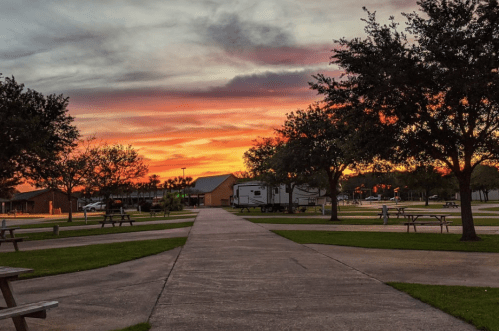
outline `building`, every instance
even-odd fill
[[[38,190],[16,194],[12,199],[2,202],[2,211],[6,212],[15,210],[20,213],[41,214],[53,214],[61,212],[64,213],[69,213],[70,205],[66,194],[60,190],[52,189],[41,189],[43,190]],[[73,212],[77,211],[77,197],[72,197],[72,210]]]
[[[188,190],[189,196],[192,198],[197,198],[197,206],[201,205],[213,207],[226,206],[230,206],[230,198],[232,194],[233,185],[236,183],[237,179],[233,174],[226,174],[224,175],[204,177],[199,177]]]

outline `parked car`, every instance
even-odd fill
[[[364,199],[367,201],[377,201],[379,200],[378,197],[372,196],[370,196]]]
[[[390,198],[390,201],[401,201],[401,198],[397,196],[398,197],[394,197]]]
[[[429,197],[429,200],[438,200],[439,199],[438,195],[433,195]]]
[[[91,211],[101,210],[105,210],[106,206],[106,203],[102,202],[96,202],[89,204],[83,207],[82,210]]]

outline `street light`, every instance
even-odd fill
[[[183,186],[184,184],[183,192],[184,190],[183,195],[183,200],[185,200],[185,171],[186,167],[181,168],[183,171]]]

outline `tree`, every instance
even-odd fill
[[[149,184],[150,188],[154,191],[154,197],[158,196],[157,195],[158,186],[161,182],[159,178],[160,178],[160,176],[155,174],[149,176]]]
[[[488,202],[488,195],[489,191],[499,188],[499,170],[495,166],[487,165],[477,165],[472,173],[471,184],[471,189],[474,191],[479,191],[483,192],[485,202]],[[480,195],[480,199],[482,202],[481,195]]]
[[[444,179],[442,174],[437,171],[433,165],[422,165],[417,167],[412,171],[407,174],[407,180],[409,186],[423,190],[425,195],[425,206],[428,206],[429,202],[429,198],[431,191],[444,185]]]
[[[125,146],[120,144],[110,145],[106,144],[92,149],[93,156],[96,161],[96,165],[93,176],[89,180],[87,185],[95,188],[107,199],[121,185],[131,180],[135,180],[146,175],[148,168],[143,159],[131,145]]]
[[[257,178],[272,186],[276,186],[284,184],[289,195],[288,208],[288,213],[293,213],[293,198],[292,193],[295,186],[306,182],[306,165],[303,159],[297,154],[301,151],[295,147],[295,143],[286,143],[281,139],[277,137],[275,138],[264,138],[259,141],[255,141],[255,146],[251,147],[244,155],[245,164],[252,174]]]
[[[37,172],[34,183],[38,187],[44,187],[62,190],[66,195],[70,206],[68,218],[68,222],[72,222],[72,201],[75,188],[83,186],[94,171],[95,161],[88,145],[83,146],[79,149],[69,148],[59,154],[58,158],[54,160],[44,169]]]
[[[377,113],[383,125],[399,131],[395,136],[398,148],[394,149],[396,160],[411,158],[428,162],[440,161],[458,178],[461,199],[462,240],[480,240],[475,231],[471,207],[470,181],[473,168],[485,161],[497,160],[499,156],[499,70],[499,8],[497,0],[419,0],[418,4],[423,14],[413,13],[405,14],[408,35],[397,30],[397,26],[392,17],[389,25],[378,24],[374,13],[368,12],[365,30],[368,36],[364,39],[356,38],[352,40],[340,39],[331,61],[345,71],[343,80],[331,85],[331,80],[319,75],[316,85],[328,97],[328,89],[339,90],[346,84],[354,87],[358,100],[364,104],[365,113]]]
[[[68,99],[61,95],[50,95],[46,96],[36,91],[30,89],[24,90],[24,85],[17,82],[14,78],[5,78],[2,82],[0,73],[0,122],[2,126],[0,133],[0,197],[9,198],[13,191],[13,187],[21,182],[23,178],[31,178],[48,165],[56,158],[58,154],[74,144],[79,136],[79,132],[72,124],[73,118],[67,114]]]
[[[371,163],[380,150],[379,143],[383,139],[382,132],[373,121],[361,123],[349,117],[353,104],[344,102],[333,107],[317,104],[310,106],[306,111],[298,110],[287,115],[287,119],[282,127],[277,130],[284,138],[288,140],[287,144],[293,147],[292,152],[297,159],[296,167],[302,172],[317,173],[323,170],[327,175],[332,205],[331,221],[339,221],[337,213],[337,198],[340,180],[346,169],[354,169],[360,166],[366,166]]]

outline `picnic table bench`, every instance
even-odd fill
[[[170,216],[170,210],[168,209],[150,209],[150,212],[149,212],[152,218],[153,216],[155,217],[157,213],[159,213],[163,212],[164,217]]]
[[[460,206],[458,205],[453,201],[446,201],[446,202],[443,206],[443,208],[457,208]]]
[[[46,318],[46,312],[48,309],[58,307],[58,301],[40,301],[40,302],[17,305],[16,301],[13,294],[10,282],[17,280],[20,274],[33,272],[33,269],[5,267],[7,266],[0,266],[0,288],[4,298],[7,307],[0,307],[0,320],[3,319],[12,318],[14,324],[17,331],[28,331],[29,329],[25,317],[34,318]]]
[[[406,214],[403,216],[409,220],[402,224],[407,225],[407,232],[409,232],[410,226],[413,226],[415,233],[416,231],[416,226],[421,225],[437,225],[441,227],[441,233],[443,233],[443,227],[446,227],[447,232],[449,232],[448,225],[452,223],[452,221],[446,221],[446,217],[451,215],[441,214]],[[437,221],[426,220],[422,221],[418,221],[416,220],[421,217],[428,217],[437,219]]]
[[[98,222],[103,225],[100,227],[104,227],[106,223],[107,224],[112,224],[113,228],[115,225],[115,223],[119,223],[119,226],[122,226],[122,223],[130,223],[131,227],[135,221],[135,220],[130,219],[130,215],[125,213],[123,214],[105,214],[104,216],[104,220]],[[112,219],[116,217],[120,217],[120,219],[118,220],[114,220]]]
[[[15,230],[20,229],[20,227],[14,227],[0,226],[0,245],[5,242],[6,243],[11,243],[13,244],[16,251],[19,251],[18,242],[22,242],[26,237],[18,237],[16,238],[14,234]],[[8,231],[10,235],[11,236],[7,238],[6,233]]]
[[[401,214],[403,216],[405,213],[405,208],[408,208],[405,206],[398,206],[394,207],[387,207],[387,211],[392,210],[396,210],[396,212],[394,213],[387,213],[387,216],[389,219],[390,215],[394,215],[398,216],[396,217],[399,218]],[[378,215],[380,219],[383,218],[383,213],[378,213]],[[382,209],[384,208],[380,208],[378,209]]]

